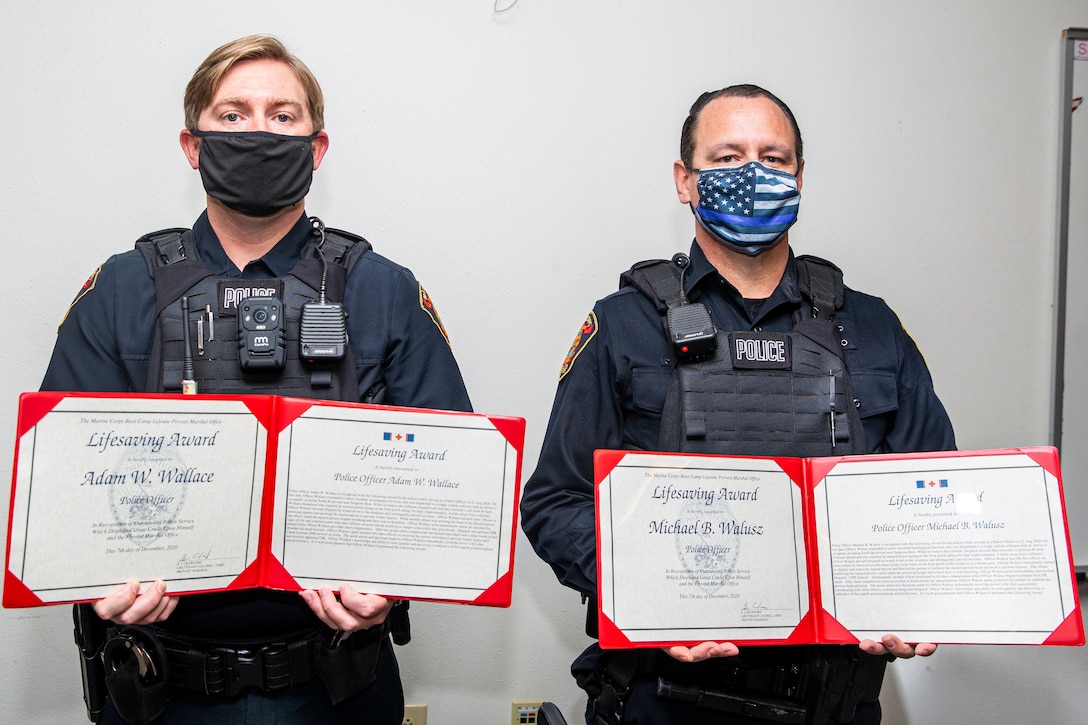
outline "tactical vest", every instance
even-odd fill
[[[711,454],[807,457],[868,453],[842,350],[843,344],[833,317],[845,300],[841,271],[829,262],[810,256],[797,257],[800,292],[811,308],[811,317],[797,312],[793,332],[714,331],[716,339],[705,354],[687,357],[677,351],[663,410],[658,450]],[[638,263],[621,276],[620,286],[633,285],[654,302],[662,316],[666,334],[676,342],[677,336],[669,327],[668,312],[689,305],[683,294],[683,270],[691,261],[682,253],[672,259]]]
[[[333,400],[359,401],[358,380],[349,344],[340,360],[318,363],[301,360],[299,337],[302,305],[318,300],[323,268],[316,238],[308,241],[298,263],[285,277],[268,279],[241,279],[215,276],[201,261],[188,229],[168,229],[143,236],[135,245],[145,258],[156,288],[157,327],[148,372],[146,391],[181,392],[186,353],[181,298],[188,298],[189,352],[199,393],[231,394],[264,393]],[[285,359],[281,370],[268,371],[241,368],[238,308],[246,297],[277,297],[282,304]],[[347,276],[371,246],[364,238],[338,230],[327,229],[321,248],[327,262],[327,301],[342,303]],[[377,385],[363,395],[362,402],[381,403],[385,386]]]

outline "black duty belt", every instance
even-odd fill
[[[199,643],[163,634],[159,635],[168,664],[167,671],[170,685],[209,695],[233,696],[248,688],[272,691],[302,684],[310,680],[316,673],[316,650],[323,645],[324,639],[318,630],[285,638],[262,642],[222,644]]]
[[[602,691],[593,704],[597,723],[622,723],[623,711],[632,681],[639,675],[656,680],[658,696],[703,708],[731,713],[757,721],[794,724],[852,720],[857,703],[877,700],[887,658],[872,656],[850,647],[781,647],[748,649],[735,657],[715,658],[697,663],[682,663],[657,650],[621,650],[611,653],[602,680]]]
[[[233,696],[250,689],[275,691],[303,684],[318,674],[333,705],[355,696],[375,682],[383,639],[391,632],[388,618],[383,625],[357,632],[348,637],[322,627],[275,638],[225,643],[181,637],[151,626],[109,627],[101,651],[106,687],[120,717],[126,722],[150,722],[165,712],[170,688],[181,688],[211,696]]]
[[[743,651],[739,656],[715,658],[696,663],[686,663],[680,662],[658,650],[642,650],[638,671],[650,676],[663,678],[672,682],[729,689],[737,689],[779,697],[798,697],[802,673],[811,656],[807,648],[796,648],[785,646],[768,652],[760,651]]]
[[[148,683],[160,681],[198,693],[219,696],[234,696],[249,688],[272,691],[303,684],[318,674],[318,660],[322,651],[338,647],[343,640],[344,647],[355,650],[379,641],[390,632],[388,624],[357,632],[341,641],[341,634],[323,628],[292,633],[281,637],[229,642],[221,642],[177,636],[154,627],[129,627],[113,631],[109,636],[103,654],[108,670],[116,670],[124,660],[131,659],[135,661],[141,681]]]

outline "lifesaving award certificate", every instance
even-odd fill
[[[348,583],[360,591],[393,597],[503,606],[510,602],[524,422],[519,418],[318,401],[272,396],[208,396],[27,393],[21,397],[9,519],[3,605],[13,607],[92,600],[113,592],[128,579],[164,579],[171,594],[260,587],[295,590]]]
[[[1000,450],[821,458],[760,458],[619,451],[596,452],[599,628],[602,647],[657,647],[713,641],[755,644],[855,643],[892,632],[911,642],[1076,645],[1086,642],[1069,543],[1057,454],[1053,447]]]

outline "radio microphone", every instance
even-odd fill
[[[317,252],[322,264],[322,274],[318,301],[304,303],[301,312],[300,339],[300,358],[308,363],[339,360],[345,355],[347,344],[346,317],[342,303],[334,303],[327,300],[327,281],[328,265],[323,249],[326,237],[324,224],[318,217],[310,217],[314,234],[320,237],[317,247]]]

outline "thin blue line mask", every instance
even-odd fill
[[[755,160],[741,166],[691,170],[699,174],[697,182],[699,203],[692,209],[697,221],[716,240],[734,250],[754,256],[772,247],[796,221],[800,198],[796,176],[787,172],[767,167]]]

